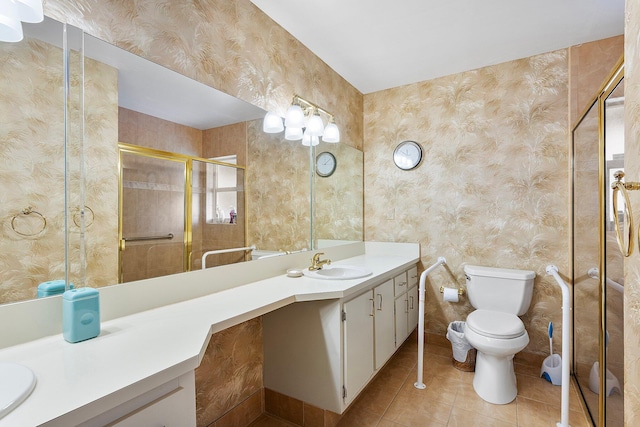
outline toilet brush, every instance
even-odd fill
[[[553,335],[553,323],[551,322],[549,322],[548,329],[549,342],[550,350],[550,356],[553,355],[552,337]]]

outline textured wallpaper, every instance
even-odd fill
[[[362,148],[362,95],[303,45],[269,18],[248,0],[206,0],[191,2],[160,0],[46,0],[45,15],[79,27],[91,34],[206,84],[283,116],[293,97],[297,94],[319,105],[334,114],[343,135],[343,143]]]
[[[640,41],[637,36],[640,32],[640,3],[636,1],[626,1],[625,30],[625,170],[630,180],[636,181],[640,180],[640,64],[638,60],[640,53]],[[625,426],[631,426],[640,425],[640,345],[640,278],[640,250],[637,250],[632,256],[625,261],[625,290],[624,301],[625,323],[625,361],[625,388],[624,392],[625,408]],[[640,210],[640,194],[634,192],[630,195],[636,222],[640,221],[638,214]]]
[[[0,121],[0,157],[2,163],[0,177],[0,215],[2,219],[2,235],[0,253],[0,303],[35,298],[38,284],[45,281],[64,278],[64,191],[64,164],[61,160],[64,154],[64,134],[62,80],[62,51],[54,46],[38,41],[25,40],[17,44],[0,43],[0,72],[3,77],[0,81]],[[30,206],[46,218],[47,224],[45,230],[43,220],[35,214],[21,215],[21,211]],[[12,229],[11,220],[17,215],[13,225],[19,233],[34,235],[30,237],[21,236]],[[23,89],[27,83],[31,90],[27,92]]]
[[[292,251],[310,247],[310,206],[309,147],[303,147],[299,141],[286,141],[278,134],[267,134],[262,131],[262,120],[248,122],[247,135],[248,146],[247,179],[247,211],[249,212],[247,245],[255,245],[259,250]]]
[[[568,158],[568,81],[567,52],[562,50],[485,68],[365,95],[365,240],[420,242],[423,267],[430,265],[440,256],[446,257],[452,275],[443,269],[437,270],[430,278],[427,290],[426,328],[428,332],[444,335],[449,322],[464,319],[472,308],[465,297],[458,304],[444,303],[438,287],[465,285],[463,266],[469,264],[533,270],[537,273],[531,307],[523,319],[531,338],[526,351],[543,354],[548,349],[547,326],[551,320],[559,331],[561,327],[561,293],[556,284],[544,271],[548,264],[555,263],[563,274],[570,275],[569,241]],[[415,140],[424,148],[424,162],[416,169],[406,172],[396,168],[392,160],[393,149],[403,140]]]
[[[64,138],[62,62],[62,50],[43,42],[26,40],[16,44],[1,43],[0,48],[1,91],[0,114],[3,125],[0,132],[0,156],[3,160],[0,175],[0,186],[3,190],[0,199],[0,216],[3,220],[0,248],[1,281],[0,304],[35,298],[38,283],[64,278]],[[80,255],[80,200],[78,191],[74,191],[70,203],[69,219],[70,267],[69,280],[76,285],[101,286],[117,282],[117,252],[112,251],[117,245],[117,126],[114,119],[117,115],[117,74],[115,70],[88,59],[85,63],[86,107],[94,113],[86,117],[84,154],[86,167],[86,198],[87,214],[85,236],[87,247],[86,283],[82,282],[84,264]],[[79,186],[79,127],[75,126],[69,131],[70,187],[74,190]],[[72,56],[72,89],[76,95],[80,93],[75,72],[78,68],[78,56]],[[38,232],[45,224],[36,214],[19,215],[29,205],[47,219],[46,229]],[[73,98],[70,105],[70,117],[78,115],[77,99]],[[35,235],[29,237],[21,236],[11,228],[11,220],[17,214],[14,225],[18,232]]]

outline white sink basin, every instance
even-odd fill
[[[372,274],[371,270],[363,266],[345,265],[325,265],[322,269],[313,271],[306,269],[302,272],[305,276],[318,279],[333,280],[344,280],[361,278]]]
[[[0,419],[22,403],[27,398],[34,388],[36,381],[34,373],[28,368],[19,364],[0,362]]]

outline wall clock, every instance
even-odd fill
[[[324,177],[329,177],[335,172],[337,164],[337,160],[333,154],[329,152],[321,152],[316,158],[316,172],[319,176]]]
[[[416,141],[403,141],[394,149],[393,158],[394,162],[397,167],[403,170],[410,170],[416,168],[420,163],[422,159],[422,148]]]

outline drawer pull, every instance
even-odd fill
[[[379,304],[378,311],[382,311],[383,300],[383,296],[382,294],[378,294],[379,298]]]

